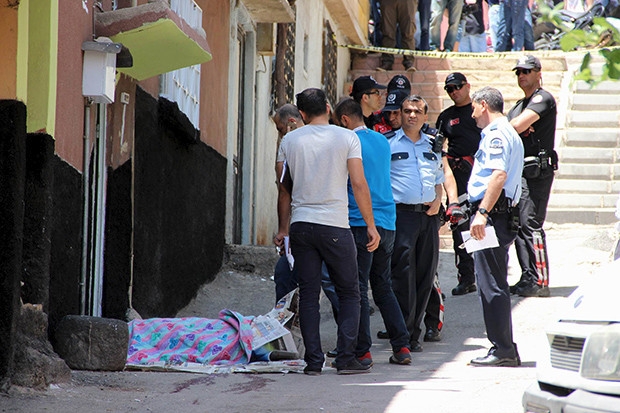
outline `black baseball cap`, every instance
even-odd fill
[[[520,57],[516,65],[512,70],[521,69],[530,69],[541,70],[542,67],[539,59],[532,55],[527,55]]]
[[[467,83],[467,79],[466,78],[463,74],[458,72],[455,72],[448,75],[445,80],[445,85],[459,85]]]
[[[400,110],[402,103],[409,95],[409,91],[404,89],[397,89],[388,93],[386,100],[386,104],[382,110],[383,111],[391,111]]]
[[[372,76],[362,76],[355,79],[350,96],[354,97],[362,95],[364,93],[368,92],[373,89],[387,89],[387,87],[378,83]]]
[[[388,93],[397,90],[404,90],[411,91],[411,84],[408,78],[404,75],[398,74],[393,77],[390,81],[387,86]]]

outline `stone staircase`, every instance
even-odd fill
[[[615,205],[620,188],[620,82],[605,82],[593,89],[583,82],[572,82],[572,75],[581,62],[581,56],[550,52],[539,55],[543,69],[543,87],[556,97],[558,108],[558,119],[556,131],[556,148],[560,157],[560,167],[557,172],[548,208],[547,221],[555,223],[607,224],[615,221]],[[490,54],[485,58],[442,57],[415,57],[416,72],[405,72],[400,57],[396,57],[393,71],[383,72],[374,69],[380,65],[380,53],[353,54],[349,81],[345,86],[344,94],[348,95],[353,80],[359,76],[372,75],[380,84],[387,84],[395,74],[405,74],[412,82],[412,92],[423,96],[429,104],[429,123],[433,126],[440,111],[453,104],[443,89],[445,76],[457,70],[466,76],[474,91],[485,86],[491,86],[500,90],[505,98],[505,112],[523,95],[511,70],[520,54]]]

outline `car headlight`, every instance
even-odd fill
[[[582,359],[581,373],[582,377],[590,379],[612,381],[620,381],[620,324],[613,324],[593,332],[587,339]]]

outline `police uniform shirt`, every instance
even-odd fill
[[[539,87],[530,98],[524,98],[518,101],[513,108],[511,108],[507,115],[509,121],[521,114],[525,109],[529,109],[538,114],[540,118],[532,124],[533,132],[530,133],[529,128],[521,134],[524,146],[525,156],[534,156],[538,155],[540,149],[546,149],[549,154],[554,148],[557,111],[555,99],[550,93]]]
[[[476,202],[482,200],[490,181],[493,170],[501,170],[507,172],[507,177],[503,187],[507,198],[513,199],[513,205],[517,203],[521,195],[521,178],[523,167],[523,145],[519,136],[511,125],[506,117],[502,117],[490,123],[481,133],[482,137],[479,148],[474,157],[475,158],[471,176],[468,185],[468,198],[470,202]]]
[[[439,116],[436,123],[436,127],[441,131],[448,140],[448,155],[453,157],[472,156],[478,149],[481,129],[477,127],[475,120],[471,116],[473,111],[472,104],[470,103],[464,106],[458,107],[454,105],[444,110]]]
[[[406,136],[403,130],[399,129],[389,141],[391,153],[391,182],[394,201],[398,204],[418,204],[432,202],[436,197],[435,186],[444,182],[444,174],[440,154],[433,152],[429,135],[420,132],[421,138],[415,143]]]

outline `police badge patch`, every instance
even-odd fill
[[[497,137],[498,138],[493,138],[489,144],[489,152],[492,154],[496,154],[494,155],[501,154],[503,151],[503,142],[501,138]]]

